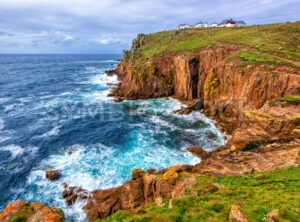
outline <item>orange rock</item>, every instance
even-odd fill
[[[235,205],[234,204],[231,208],[230,214],[229,217],[229,222],[248,222],[247,218],[243,215],[241,211],[239,206]]]
[[[14,214],[20,210],[22,206],[23,206],[27,203],[23,201],[16,201],[14,202],[7,205],[7,206],[0,215],[0,220],[3,221],[1,220],[5,221],[5,219],[9,217],[9,218]]]
[[[179,178],[179,174],[177,172],[179,171],[180,167],[178,166],[174,166],[170,168],[162,175],[162,179],[168,181],[166,180],[177,179]]]
[[[7,205],[7,206],[4,210],[0,215],[0,221],[3,222],[10,222],[10,221],[15,215],[19,215],[21,214],[25,217],[26,221],[27,222],[38,222],[36,221],[45,222],[64,222],[64,215],[63,211],[57,208],[47,206],[43,204],[34,202],[35,203],[29,203],[22,201],[17,201]]]

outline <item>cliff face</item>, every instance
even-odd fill
[[[237,52],[249,50],[249,47],[245,46],[228,44],[220,44],[214,47],[202,49],[197,52],[183,52],[179,54],[166,54],[159,57],[150,58],[143,62],[137,61],[129,61],[123,60],[116,70],[121,80],[119,88],[115,90],[115,95],[128,99],[137,99],[154,98],[166,96],[172,96],[181,100],[192,100],[197,99],[202,101],[204,106],[204,113],[213,118],[219,121],[227,132],[232,133],[239,125],[243,123],[245,117],[244,113],[249,110],[262,108],[268,102],[282,97],[286,95],[293,95],[299,93],[300,83],[300,71],[296,69],[286,66],[259,64],[252,65],[243,63],[234,57]]]
[[[201,163],[194,166],[177,166],[161,171],[150,170],[146,172],[139,170],[134,170],[131,179],[122,186],[105,190],[97,190],[90,192],[81,188],[71,187],[66,186],[63,196],[69,206],[78,200],[86,201],[84,209],[90,221],[106,217],[119,210],[126,210],[135,213],[152,202],[162,206],[162,199],[170,199],[169,209],[172,209],[172,199],[183,195],[187,186],[194,185],[196,174],[225,175],[240,175],[286,168],[300,165],[300,92],[299,43],[300,23],[293,24],[280,24],[232,29],[198,29],[164,32],[151,35],[140,35],[133,42],[132,48],[124,53],[124,58],[115,70],[121,82],[111,95],[125,99],[144,99],[171,96],[193,105],[182,112],[202,109],[205,114],[217,121],[218,126],[222,127],[230,136],[228,144],[211,153],[207,153],[199,148],[193,147],[189,150],[202,158]],[[0,218],[9,218],[9,211],[4,210]]]
[[[98,217],[103,218],[120,209],[135,212],[150,203],[160,204],[162,198],[169,199],[183,195],[185,186],[192,184],[190,180],[185,180],[195,173],[217,175],[241,175],[254,172],[260,172],[286,168],[292,166],[298,166],[300,159],[300,111],[299,102],[291,103],[280,100],[283,96],[299,94],[300,84],[300,73],[299,69],[286,64],[267,64],[263,63],[249,64],[238,59],[235,55],[241,52],[246,52],[250,50],[249,46],[229,44],[225,43],[195,51],[187,51],[179,53],[166,53],[158,57],[154,57],[143,60],[135,59],[122,61],[116,70],[121,82],[113,95],[127,99],[141,99],[171,96],[194,105],[188,109],[194,109],[200,100],[205,114],[215,119],[231,136],[227,145],[211,153],[207,153],[200,149],[194,147],[189,150],[202,158],[201,163],[194,166],[171,168],[166,171],[154,173],[145,173],[135,176],[123,186],[107,190],[92,191],[85,209],[91,221]],[[179,177],[185,179],[180,181]]]

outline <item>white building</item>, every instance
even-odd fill
[[[214,23],[211,23],[210,27],[218,27],[218,23],[216,22],[212,22]]]
[[[219,27],[237,27],[246,26],[246,23],[243,21],[236,21],[232,19],[227,19],[229,20],[225,20],[218,24]]]
[[[190,26],[190,25],[186,23],[185,24],[181,24],[176,28],[179,29],[196,28],[201,28],[218,27],[239,27],[246,26],[246,23],[243,21],[236,21],[232,19],[226,19],[228,20],[223,20],[222,22],[218,24],[217,22],[212,22],[214,23],[209,24],[206,22],[199,22],[194,25],[195,26]]]
[[[196,23],[194,27],[197,28],[208,28],[209,26],[209,24],[205,22],[200,22]]]
[[[191,26],[187,24],[181,24],[176,28],[180,29],[184,29],[191,28]]]

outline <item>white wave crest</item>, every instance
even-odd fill
[[[25,150],[20,146],[12,144],[13,145],[10,145],[3,147],[0,148],[1,151],[9,151],[11,154],[13,158],[15,158],[24,154]]]
[[[1,117],[0,119],[0,130],[4,129],[5,126],[4,121]]]
[[[98,85],[107,86],[107,83],[111,83],[115,84],[118,83],[118,80],[116,75],[108,76],[110,75],[104,74],[100,74],[102,75],[97,75],[91,78],[88,82],[91,84]]]
[[[49,137],[58,135],[60,131],[60,127],[58,126],[55,127],[49,131],[42,134],[42,135],[36,136],[33,138],[47,138]]]
[[[10,98],[9,98],[4,97],[0,98],[0,104],[4,103],[10,100]]]

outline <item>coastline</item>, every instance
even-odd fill
[[[146,171],[139,169],[132,170],[131,179],[120,186],[109,189],[88,191],[84,188],[65,185],[63,195],[67,204],[71,205],[81,201],[85,203],[84,210],[90,222],[105,218],[120,210],[124,210],[134,214],[142,212],[145,207],[154,204],[160,207],[164,207],[164,201],[168,201],[169,207],[173,200],[183,197],[189,190],[196,186],[198,177],[210,176],[219,178],[234,176],[248,176],[256,180],[260,174],[264,176],[268,172],[298,168],[300,161],[300,128],[299,121],[300,117],[298,96],[300,87],[300,69],[292,64],[282,63],[270,63],[269,60],[258,63],[245,61],[236,55],[252,54],[253,46],[233,43],[218,43],[213,46],[209,45],[197,50],[172,53],[164,53],[147,58],[137,56],[147,42],[138,38],[137,42],[143,42],[138,46],[133,46],[114,71],[106,71],[108,75],[116,74],[121,82],[116,87],[109,95],[114,97],[116,101],[157,98],[167,97],[171,96],[189,105],[176,113],[184,115],[193,112],[202,112],[216,123],[217,127],[227,134],[228,140],[226,144],[209,153],[204,151],[201,147],[191,147],[187,150],[201,158],[201,162],[195,165],[180,165],[161,170],[150,169]],[[223,186],[214,184],[214,189],[222,191]]]

